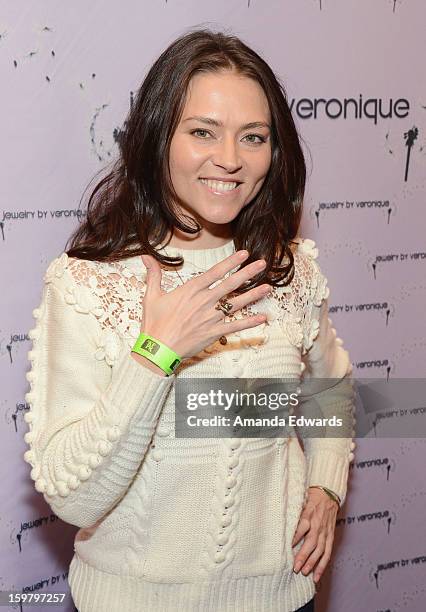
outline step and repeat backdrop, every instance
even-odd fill
[[[0,303],[0,487],[0,590],[12,589],[29,593],[69,592],[67,578],[76,528],[59,520],[34,489],[29,464],[24,461],[26,424],[30,340],[28,331],[35,326],[32,312],[40,303],[44,271],[51,260],[63,251],[68,238],[85,213],[80,201],[87,183],[117,155],[119,137],[128,108],[149,66],[175,38],[196,25],[237,34],[266,59],[283,82],[306,155],[308,176],[301,236],[315,240],[319,263],[330,284],[330,317],[351,356],[355,378],[389,381],[424,380],[426,371],[426,251],[425,164],[426,96],[424,74],[426,4],[421,0],[197,0],[129,0],[123,4],[106,0],[63,2],[49,0],[27,3],[9,1],[1,2],[0,33],[1,115],[2,119],[0,241],[2,291]],[[406,399],[387,412],[382,402],[368,404],[374,425],[366,427],[362,414],[346,503],[337,518],[333,556],[318,587],[318,611],[421,612],[426,609],[425,463],[426,447],[422,418],[426,397],[413,399],[408,391]],[[400,408],[411,418],[412,434],[397,426]],[[393,419],[392,434],[386,437],[382,426]],[[69,597],[59,609],[70,611],[75,609]],[[29,610],[25,604],[14,604],[4,609]]]

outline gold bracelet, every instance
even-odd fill
[[[307,488],[318,488],[322,490],[333,500],[337,503],[339,507],[341,502],[339,496],[335,493],[329,489],[323,486],[315,485],[311,486]]]

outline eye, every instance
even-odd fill
[[[205,134],[209,134],[209,132],[207,130],[203,129],[195,129],[190,132],[191,134],[200,133],[200,132]],[[201,138],[205,139],[204,137]]]
[[[258,144],[265,143],[267,139],[267,138],[259,134],[249,134],[244,137],[245,138],[255,138],[260,139],[256,141],[254,140],[249,140],[249,143],[257,145]],[[202,139],[207,139],[205,135],[211,135],[211,133],[204,129],[198,128],[191,131],[190,134],[196,134]]]
[[[248,142],[250,142],[252,144],[258,144],[266,142],[266,138],[264,136],[257,134],[250,134],[244,137],[247,138],[251,137],[258,138],[260,139],[260,143],[258,140],[257,142],[252,140]]]

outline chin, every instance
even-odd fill
[[[194,204],[190,203],[193,198],[194,194],[191,194],[191,199],[183,195],[179,196],[188,203],[185,207],[185,214],[193,215],[200,223],[204,220],[209,223],[219,225],[228,224],[235,219],[246,204],[241,205],[241,200],[240,202],[223,199],[219,197],[217,202],[211,201],[201,201],[199,198]]]
[[[234,220],[239,213],[239,211],[234,211],[228,210],[230,211],[218,211],[217,214],[211,214],[211,211],[203,214],[200,210],[199,217],[210,223],[220,225],[227,224]]]

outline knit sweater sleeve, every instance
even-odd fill
[[[35,489],[41,493],[54,512],[64,521],[82,527],[90,527],[105,516],[122,497],[130,485],[146,453],[158,419],[176,375],[163,377],[134,360],[128,347],[118,352],[114,363],[93,357],[99,349],[100,325],[90,310],[73,298],[77,287],[71,276],[60,266],[60,258],[53,262],[46,273],[40,306],[33,311],[37,325],[28,333],[34,344],[28,354],[32,366],[27,375],[31,389],[25,397],[30,407],[24,417],[30,428],[24,438],[29,447],[23,457],[32,466],[31,477],[35,482]]]
[[[339,495],[342,506],[346,498],[349,464],[354,458],[353,451],[356,445],[353,439],[355,432],[355,398],[352,376],[352,366],[348,352],[343,346],[343,342],[337,335],[328,314],[329,306],[329,291],[326,278],[316,260],[318,252],[313,241],[306,239],[301,247],[307,258],[307,267],[309,271],[308,296],[306,304],[302,350],[302,365],[304,369],[302,377],[302,391],[315,391],[315,415],[312,411],[313,406],[312,402],[306,402],[305,407],[309,417],[318,416],[325,418],[336,416],[343,423],[339,427],[328,425],[319,433],[320,437],[304,437],[304,450],[307,461],[307,487],[314,485],[323,485]],[[300,413],[304,412],[302,401]]]

